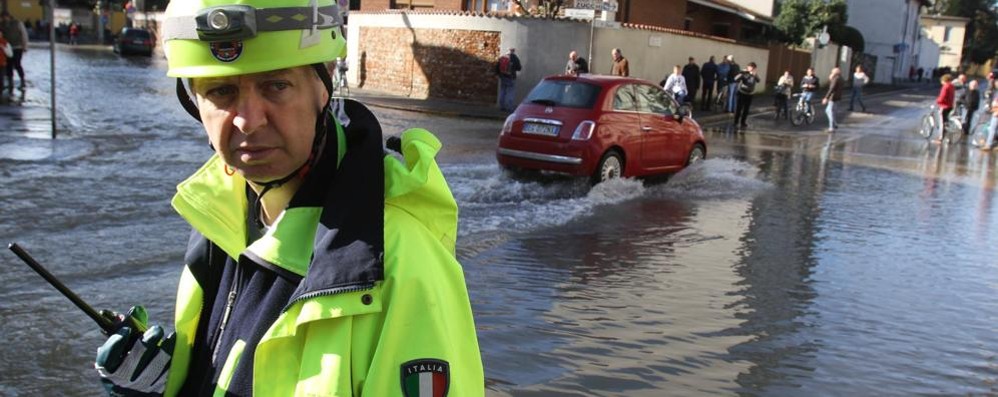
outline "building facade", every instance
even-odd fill
[[[739,41],[763,42],[767,31],[771,29],[775,0],[615,0],[618,10],[614,17],[616,22],[683,30]],[[394,9],[433,9],[482,13],[501,13],[522,14],[527,13],[513,0],[363,0],[360,10],[372,12]],[[539,0],[522,0],[518,3],[528,10],[538,6]],[[566,8],[570,8],[575,4],[569,0]]]
[[[918,62],[919,18],[921,7],[929,5],[927,0],[847,0],[848,8],[848,25],[854,27],[862,33],[865,41],[865,53],[876,58],[876,69],[873,73],[875,82],[888,84],[908,78],[911,67]]]
[[[961,65],[962,55],[966,31],[966,27],[970,20],[968,18],[934,15],[922,15],[920,19],[921,31],[921,37],[919,41],[919,56],[917,65],[927,70],[939,67],[949,67],[957,70]]]

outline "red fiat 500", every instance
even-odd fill
[[[541,81],[506,120],[500,133],[497,154],[498,163],[505,169],[545,170],[591,177],[594,183],[617,177],[633,177],[675,172],[706,157],[706,145],[700,126],[690,117],[689,112],[658,86],[640,79],[593,75],[577,76],[552,76]]]

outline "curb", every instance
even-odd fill
[[[507,115],[491,115],[479,113],[456,111],[437,109],[420,106],[414,107],[398,104],[388,103],[380,101],[377,97],[357,96],[353,97],[353,98],[369,106],[395,110],[437,115],[456,118],[466,118],[481,119],[503,121],[506,119]]]
[[[351,97],[369,106],[388,109],[436,115],[455,118],[465,118],[504,121],[507,115],[487,114],[475,112],[458,111],[438,109],[422,106],[409,106],[401,104],[397,104],[381,101],[379,97],[375,96],[356,95]],[[731,113],[716,113],[700,118],[694,117],[694,120],[703,125],[717,123],[733,117]],[[907,91],[914,91],[918,87],[900,87],[876,93],[863,95],[867,98],[872,98],[895,93]],[[775,106],[768,105],[761,107],[756,107],[750,111],[749,117],[771,112],[775,110]]]

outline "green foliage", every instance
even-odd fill
[[[826,25],[830,35],[834,41],[840,42],[846,33],[846,22],[848,18],[848,7],[845,0],[832,0],[827,2],[823,0],[783,0],[777,3],[777,15],[774,21],[774,25],[779,32],[782,41],[789,44],[801,44],[806,38],[816,36]]]
[[[809,8],[808,4],[811,0],[785,0],[777,3],[776,17],[774,23],[780,39],[783,43],[798,45],[802,43],[804,39],[810,35],[811,24],[809,22]]]

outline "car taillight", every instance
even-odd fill
[[[143,43],[145,45],[151,45],[151,40],[144,40]]]
[[[514,119],[514,114],[510,114],[506,119],[500,132],[500,136],[507,134],[511,132],[512,126]]]
[[[596,123],[593,121],[587,120],[581,122],[575,130],[572,137],[572,140],[589,140],[591,137],[596,127]]]

